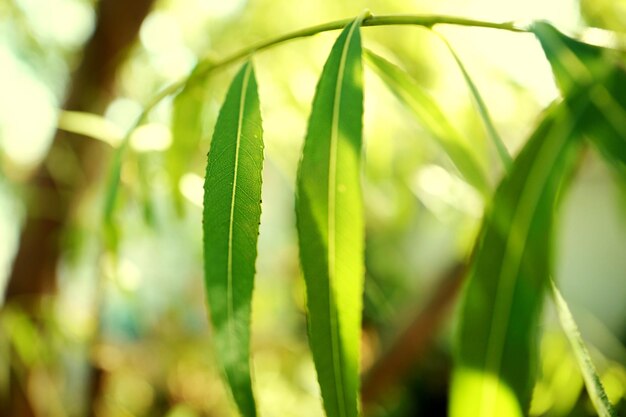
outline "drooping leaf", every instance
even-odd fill
[[[180,214],[184,210],[183,200],[179,188],[179,183],[182,177],[189,169],[188,165],[204,133],[203,124],[203,118],[207,103],[206,96],[206,82],[198,81],[199,82],[188,83],[174,99],[172,114],[172,143],[166,154],[166,166],[176,210]]]
[[[620,173],[624,181],[626,181],[626,114],[626,71],[617,58],[619,52],[583,43],[566,36],[545,21],[533,24],[533,31],[539,40],[550,63],[558,86],[564,96],[575,94],[582,89],[587,89],[591,105],[582,117],[581,127],[604,156]]]
[[[143,217],[145,224],[151,228],[155,228],[157,224],[156,214],[154,205],[153,196],[151,190],[151,184],[148,171],[149,167],[149,156],[145,154],[136,154],[137,166],[137,176],[138,180],[139,196],[142,209]]]
[[[578,41],[563,34],[547,22],[537,22],[532,25],[532,30],[539,40],[544,51],[552,67],[558,87],[566,95],[581,87],[588,87],[606,76],[612,70],[607,64],[604,54],[608,52],[601,48]]]
[[[259,228],[263,153],[261,118],[255,76],[251,63],[246,63],[231,84],[217,120],[209,153],[204,188],[205,192],[203,216],[205,281],[216,354],[239,410],[244,417],[256,416],[256,409],[250,374],[250,331],[251,305],[257,253],[257,241]]]
[[[436,101],[407,73],[397,66],[367,49],[365,55],[367,61],[389,88],[394,95],[409,108],[421,124],[445,151],[466,181],[484,195],[489,195],[489,185],[486,172],[476,155],[475,151],[453,126]]]
[[[586,387],[593,404],[600,417],[618,417],[610,402],[602,384],[599,376],[593,363],[573,317],[566,302],[560,293],[553,281],[551,283],[552,298],[553,298],[561,325],[571,345],[581,370]]]
[[[123,161],[125,158],[133,163],[137,181],[135,189],[137,193],[144,220],[149,227],[154,227],[156,224],[153,203],[148,179],[147,166],[147,155],[135,154],[126,149],[130,147],[130,137],[131,131],[123,138],[118,147],[114,149],[113,160],[106,181],[103,216],[103,236],[105,247],[110,251],[113,256],[117,256],[118,247],[121,240],[123,231],[117,222],[115,216],[116,209],[120,198],[124,196],[123,189],[121,185],[121,176]]]
[[[496,149],[504,168],[508,170],[512,164],[512,160],[504,143],[497,131],[489,113],[488,109],[478,89],[461,60],[449,42],[442,36],[440,36],[450,51],[461,72],[474,100],[480,116],[487,132]]]
[[[107,174],[106,184],[104,194],[103,221],[103,226],[104,242],[106,247],[115,253],[119,244],[119,237],[120,233],[116,224],[114,216],[116,207],[121,189],[120,184],[123,158],[129,145],[131,131],[128,132],[122,140],[120,144],[115,150],[112,159],[111,165]]]
[[[543,299],[551,268],[551,254],[552,218],[559,188],[571,170],[581,142],[577,126],[578,117],[588,104],[583,100],[566,101],[552,107],[515,160],[509,173],[501,182],[484,220],[465,290],[458,331],[456,363],[451,390],[450,415],[454,417],[477,416],[485,417],[522,416],[527,414],[533,386],[538,326]]]
[[[357,417],[359,378],[359,347],[364,271],[364,226],[360,179],[363,101],[360,25],[362,18],[358,18],[343,30],[334,45],[321,75],[314,99],[297,179],[297,195],[296,208],[300,255],[307,291],[309,340],[317,372],[326,414],[330,417]]]

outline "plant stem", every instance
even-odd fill
[[[106,223],[110,224],[116,200],[122,157],[126,150],[132,132],[145,122],[150,111],[164,98],[177,92],[184,87],[202,79],[215,70],[222,68],[254,54],[294,39],[309,37],[324,32],[342,29],[353,21],[353,18],[347,18],[302,29],[282,35],[272,39],[258,42],[235,53],[217,62],[210,58],[204,58],[199,61],[191,74],[171,83],[151,98],[124,137],[114,156],[114,163],[109,176],[104,214]],[[518,27],[512,22],[497,23],[451,16],[431,15],[386,15],[376,16],[366,13],[361,25],[362,27],[377,26],[410,25],[431,28],[436,25],[444,24],[473,27],[496,29],[524,33],[529,33],[526,29]]]
[[[348,24],[352,22],[354,18],[347,18],[294,31],[269,40],[259,42],[243,49],[219,61],[215,62],[208,58],[201,59],[192,74],[170,84],[153,97],[142,112],[143,117],[138,118],[138,124],[142,123],[146,114],[164,98],[176,92],[191,80],[201,78],[214,70],[227,66],[248,56],[294,39],[312,36],[324,32],[343,29]],[[527,34],[528,30],[518,27],[512,22],[496,23],[450,16],[428,15],[387,15],[375,16],[365,17],[362,23],[362,27],[405,25],[421,26],[428,28],[441,24],[497,29]]]
[[[439,24],[445,24],[465,26],[497,29],[525,33],[529,30],[516,26],[514,22],[507,22],[497,23],[451,16],[433,15],[428,16],[422,15],[384,15],[382,16],[373,16],[364,20],[362,26],[406,25],[415,25],[429,27],[429,28]]]
[[[473,81],[464,65],[452,46],[446,38],[440,32],[433,31],[443,42],[447,47],[458,66],[474,99],[478,112],[485,126],[488,135],[495,146],[500,159],[506,172],[510,171],[513,161],[502,139],[498,133],[492,120],[486,105],[477,87]]]

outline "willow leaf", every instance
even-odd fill
[[[366,60],[395,96],[410,109],[420,123],[438,143],[447,154],[466,181],[484,195],[489,195],[489,185],[485,168],[481,164],[475,152],[453,126],[448,119],[444,112],[433,98],[404,70],[369,50],[366,50]]]
[[[492,120],[487,107],[477,87],[459,56],[456,53],[449,42],[444,37],[440,35],[443,41],[447,46],[459,68],[474,100],[479,114],[482,120],[486,130],[494,145],[495,146],[504,168],[508,170],[513,162],[503,141],[498,133]]]
[[[364,225],[360,181],[363,106],[360,17],[345,28],[335,43],[321,75],[314,99],[298,173],[296,210],[301,263],[307,288],[309,339],[326,412],[329,417],[357,417],[359,378],[358,374],[360,329],[364,270]]]
[[[255,77],[251,63],[246,63],[234,78],[218,117],[209,153],[204,188],[205,192],[203,216],[205,281],[217,357],[224,370],[225,376],[240,412],[247,417],[257,415],[250,376],[250,326],[251,306],[259,226],[263,154],[261,118]]]
[[[172,143],[166,154],[166,166],[175,206],[180,215],[184,209],[182,197],[179,188],[179,182],[188,169],[189,161],[194,154],[203,135],[203,117],[207,105],[206,94],[206,82],[193,82],[186,85],[174,99],[172,114]]]
[[[552,297],[556,306],[557,311],[561,325],[571,345],[580,367],[587,390],[597,412],[600,417],[618,417],[610,402],[599,377],[573,317],[566,302],[552,280],[551,282]]]
[[[586,44],[565,36],[548,23],[540,22],[534,24],[533,31],[539,40],[552,67],[559,88],[564,96],[577,94],[583,89],[589,90],[588,95],[591,105],[583,116],[582,128],[603,155],[620,173],[624,181],[626,181],[626,114],[626,71],[617,58],[617,51]]]
[[[579,100],[572,103],[564,102],[551,108],[512,165],[511,170],[498,186],[491,206],[486,214],[465,291],[458,332],[457,360],[451,390],[451,416],[512,417],[527,415],[533,386],[538,326],[543,298],[551,267],[551,247],[552,219],[558,188],[572,168],[580,143],[577,125],[578,116],[585,108],[587,102]]]
[[[116,253],[119,243],[119,237],[120,233],[114,218],[115,211],[121,188],[120,182],[121,178],[122,163],[126,150],[129,146],[130,132],[128,132],[123,139],[119,147],[116,148],[112,157],[111,166],[107,174],[104,196],[103,221],[103,230],[104,240],[106,247]]]

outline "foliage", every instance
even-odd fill
[[[588,99],[597,83],[602,86],[611,65],[598,60],[599,51],[569,39],[547,24],[539,23],[533,26],[555,68],[557,80],[561,83],[564,99],[552,105],[500,183],[487,209],[483,226],[472,257],[459,328],[457,362],[452,384],[450,412],[452,416],[522,416],[528,412],[535,376],[538,325],[545,291],[552,268],[553,213],[563,184],[570,176],[581,148],[581,140],[588,119],[603,120],[599,142],[601,147],[622,149],[624,138],[617,122],[623,107],[605,108],[615,101],[613,92],[603,87],[602,103]],[[320,79],[313,106],[299,174],[297,208],[301,260],[306,283],[310,341],[327,416],[351,416],[357,414],[357,348],[363,259],[359,174],[361,123],[360,40],[358,19],[346,27],[336,42]],[[368,59],[397,95],[411,107],[443,146],[468,181],[485,194],[487,187],[485,177],[474,161],[472,151],[461,141],[441,111],[400,69],[369,51]],[[476,88],[458,57],[453,53],[475,98],[482,116],[506,166],[510,163]],[[239,404],[243,415],[255,414]],[[237,385],[231,385],[235,399],[239,394]],[[209,285],[209,300],[217,296]],[[589,363],[586,350],[577,351]],[[245,334],[240,340],[245,346],[249,343]],[[212,265],[212,259],[205,257],[205,263]],[[204,235],[211,243],[214,235]],[[213,180],[208,170],[207,181]],[[572,326],[564,326],[569,334]]]
[[[378,359],[391,375],[398,363],[388,360],[377,345],[396,303],[414,295],[392,277],[412,260],[394,246],[403,239],[413,252],[413,218],[431,216],[425,210],[407,215],[410,199],[430,208],[428,198],[413,190],[420,177],[413,172],[440,176],[436,184],[458,198],[449,203],[457,212],[473,211],[464,205],[474,196],[485,212],[450,233],[462,236],[454,277],[466,270],[456,315],[453,363],[445,398],[451,417],[480,416],[567,415],[580,395],[577,390],[560,415],[557,407],[543,406],[551,375],[544,367],[546,353],[540,349],[544,311],[553,305],[573,351],[569,370],[578,367],[598,415],[617,416],[611,401],[624,401],[623,391],[615,395],[594,364],[594,349],[587,348],[563,297],[551,277],[556,275],[556,237],[564,201],[591,143],[623,183],[626,178],[626,75],[623,51],[596,46],[566,36],[549,23],[539,21],[525,27],[510,22],[496,23],[447,16],[373,15],[367,11],[356,17],[322,24],[257,43],[221,58],[201,58],[191,72],[150,96],[145,106],[128,121],[126,135],[104,135],[104,119],[88,114],[63,112],[60,127],[84,134],[89,123],[99,124],[94,135],[116,146],[102,192],[98,249],[105,278],[96,285],[96,324],[83,342],[98,347],[95,354],[108,370],[107,344],[95,340],[111,331],[105,324],[117,320],[135,338],[142,326],[99,300],[109,281],[131,288],[122,253],[137,230],[123,226],[130,210],[144,212],[143,237],[164,231],[164,213],[178,219],[169,230],[171,237],[184,228],[202,236],[202,256],[183,249],[172,276],[203,276],[211,330],[209,343],[185,350],[187,356],[215,357],[216,372],[207,364],[206,374],[220,374],[238,412],[245,417],[264,415],[271,397],[281,411],[280,385],[255,374],[254,358],[279,357],[264,364],[288,363],[293,392],[306,391],[305,399],[320,394],[323,410],[328,417],[410,414],[410,406],[398,400],[396,410],[374,407],[359,396],[371,381],[363,375],[377,369],[371,363]],[[511,36],[536,36],[553,73],[561,95],[544,108],[536,124],[517,152],[499,133],[490,108],[459,54],[437,29],[444,24],[511,32]],[[302,147],[297,151],[298,167],[288,161],[289,147],[266,138],[283,127],[270,125],[276,112],[288,133],[289,111],[262,82],[268,79],[260,52],[295,39],[341,29],[321,70],[310,109],[296,93],[285,101],[310,113]],[[419,26],[447,52],[478,112],[467,122],[430,92],[423,74],[408,57],[394,64],[389,50],[361,33],[366,26]],[[47,345],[27,316],[12,307],[1,313],[0,354],[7,357],[13,348],[26,368],[6,371],[27,379],[31,368],[46,376],[58,345],[32,350],[28,342]],[[397,99],[387,117],[413,122],[433,142],[417,145],[408,137],[402,148],[383,164],[386,154],[376,131],[368,138],[368,121],[379,115],[368,112],[368,100],[389,93]],[[134,143],[168,97],[172,96],[171,141],[164,153],[141,152]],[[288,265],[298,259],[303,279],[287,285],[306,294],[303,304],[282,299],[275,292],[276,281],[266,281],[265,263]],[[421,337],[428,338],[441,327],[439,317],[456,293],[452,290],[426,308],[426,326],[407,326],[419,333],[403,342],[409,346]],[[308,337],[309,352],[295,342],[282,342],[280,355],[267,346],[273,342],[254,334],[261,327],[282,328],[271,334],[280,339],[283,332]],[[285,221],[297,237],[299,255],[274,250],[282,236],[272,234],[277,221]],[[184,376],[164,378],[169,390],[194,379],[184,355],[177,367]],[[191,174],[190,164],[209,151],[203,179]],[[204,183],[200,214],[189,209],[198,181]],[[226,405],[216,380],[198,377],[204,390],[215,394]],[[179,334],[167,320],[152,327],[164,333]],[[170,415],[196,415],[184,405],[172,406]],[[294,413],[315,415],[317,409],[295,404]],[[231,81],[225,68],[246,60]],[[121,386],[134,384],[132,377],[112,373]],[[217,118],[209,144],[205,119]],[[279,183],[280,193],[266,192],[267,179]],[[311,353],[313,370],[307,371],[299,360]],[[159,196],[152,183],[162,179],[168,189]],[[182,268],[202,257],[204,269]],[[281,211],[276,201],[287,197],[289,210]],[[268,324],[259,310],[279,316]],[[306,316],[306,331],[299,327],[300,311]],[[188,325],[200,336],[191,311]],[[55,397],[56,414],[63,415],[62,403]],[[218,114],[214,97],[225,96]],[[613,380],[626,381],[622,366]],[[483,130],[467,127],[479,119]],[[127,400],[141,414],[142,404]],[[0,377],[0,394],[9,379]],[[167,288],[158,290],[162,297],[171,297]],[[552,305],[544,306],[546,295],[552,295]],[[436,159],[429,172],[422,167]],[[477,131],[487,134],[483,144]],[[426,47],[422,59],[430,60]],[[216,406],[214,413],[228,412]]]

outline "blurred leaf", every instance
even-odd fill
[[[151,184],[148,171],[148,155],[144,154],[136,154],[137,164],[137,173],[140,191],[140,195],[143,218],[146,225],[152,228],[156,227],[156,220],[155,205],[153,199],[151,188]]]
[[[626,73],[615,57],[617,52],[579,42],[564,35],[547,23],[539,22],[533,25],[533,31],[538,38],[551,65],[558,85],[564,95],[586,94],[590,103],[580,121],[581,129],[588,135],[604,156],[617,170],[621,175],[621,179],[626,182],[626,116]],[[616,414],[609,401],[566,303],[552,282],[553,296],[562,326],[573,348],[586,384],[591,399],[600,416],[615,416]]]
[[[203,135],[203,117],[207,102],[206,97],[206,86],[204,82],[193,82],[187,84],[174,100],[172,118],[172,143],[166,154],[166,166],[175,206],[180,215],[184,209],[183,199],[179,189],[179,183],[183,175],[189,171],[189,163],[193,156]]]
[[[464,79],[473,97],[480,116],[484,124],[488,134],[496,148],[497,151],[503,165],[506,170],[510,169],[512,163],[512,159],[503,141],[497,132],[486,105],[477,87],[473,81],[464,65],[448,41],[444,37],[440,35],[449,50],[462,73]]]
[[[422,125],[437,141],[466,180],[484,195],[489,195],[489,186],[486,172],[479,161],[474,150],[470,148],[466,140],[460,136],[436,101],[406,72],[397,66],[367,49],[365,55],[367,61],[389,88],[396,97],[410,109]]]
[[[205,281],[217,355],[236,403],[243,416],[256,416],[256,408],[251,384],[250,367],[250,319],[259,226],[263,156],[262,128],[257,86],[252,64],[247,62],[232,82],[217,120],[209,153],[204,187],[205,191],[203,213]]]
[[[553,223],[553,214],[559,188],[572,168],[580,143],[577,127],[578,116],[588,105],[583,97],[571,103],[564,102],[552,107],[514,162],[510,172],[501,182],[485,218],[474,256],[461,310],[458,334],[457,359],[451,390],[451,413],[452,417],[471,416],[521,416],[527,413],[533,389],[538,325],[544,294],[551,267],[551,235]]]
[[[584,114],[581,126],[606,159],[616,168],[623,181],[626,181],[626,100],[626,71],[616,58],[617,51],[590,45],[572,39],[564,35],[548,23],[540,22],[534,24],[533,31],[538,38],[551,65],[558,85],[564,96],[575,94],[582,89],[587,89],[591,105]]]
[[[532,27],[533,32],[537,37],[552,67],[558,87],[565,96],[582,87],[588,87],[599,80],[603,79],[611,69],[604,57],[605,49],[580,42],[564,35],[550,24],[545,22],[536,22]]]
[[[570,348],[566,337],[560,332],[544,329],[541,336],[537,371],[537,377],[533,393],[529,415],[538,416],[550,415],[556,417],[570,416],[577,403],[584,388],[584,383],[577,366],[576,360]]]
[[[106,247],[116,253],[119,242],[119,231],[115,223],[114,214],[120,190],[120,185],[122,165],[126,150],[129,146],[129,141],[131,132],[130,130],[122,140],[119,146],[115,149],[105,183],[104,199],[103,218],[103,227],[104,239]]]
[[[75,111],[61,110],[59,113],[58,124],[58,128],[62,130],[86,136],[106,143],[114,147],[118,147],[123,135],[119,127],[102,116],[92,113]]]
[[[562,327],[567,336],[574,352],[584,379],[587,390],[597,412],[600,417],[616,417],[617,415],[610,402],[601,382],[598,374],[572,315],[565,300],[563,298],[553,281],[551,281],[552,296],[557,309],[558,316]]]
[[[579,3],[581,16],[588,26],[594,28],[601,28],[624,33],[626,32],[626,22],[624,18],[626,9],[626,1],[622,0],[581,0]]]
[[[314,99],[298,175],[296,209],[301,262],[307,289],[309,338],[326,412],[329,417],[357,417],[359,377],[359,346],[364,274],[364,225],[360,179],[363,101],[360,25],[362,19],[358,18],[345,28],[335,43],[321,75]]]

